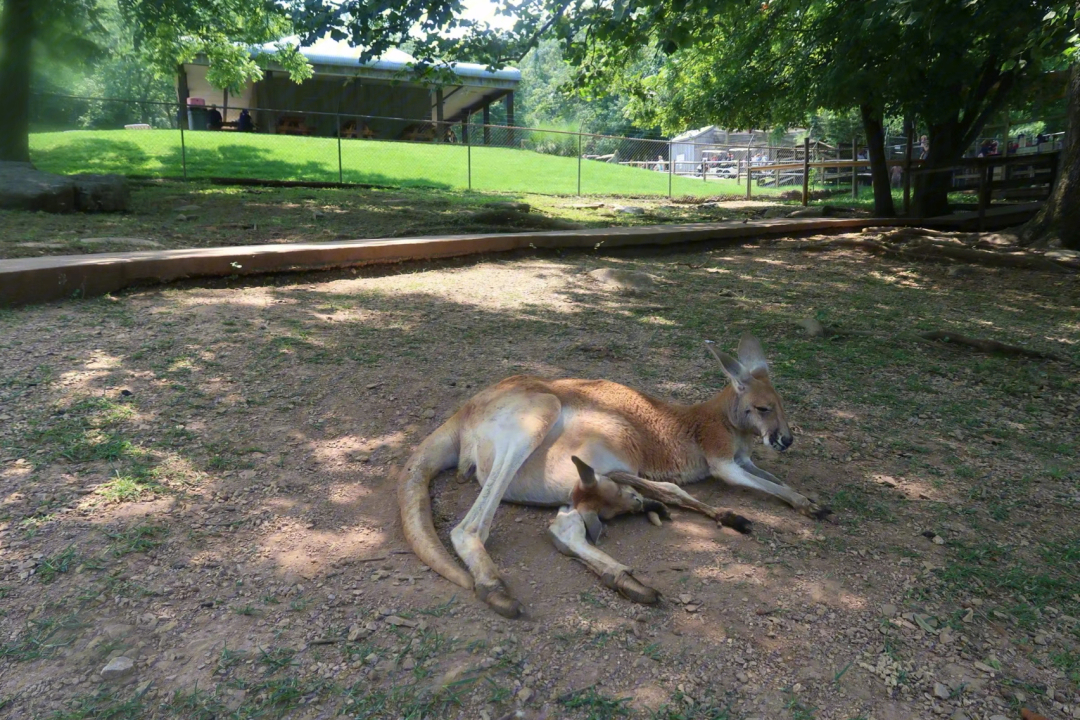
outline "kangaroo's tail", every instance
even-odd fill
[[[450,581],[467,589],[473,589],[473,578],[455,560],[439,540],[433,524],[429,490],[430,482],[439,472],[457,465],[460,448],[460,416],[454,415],[423,441],[409,460],[399,476],[398,498],[406,540],[413,551],[424,563]]]

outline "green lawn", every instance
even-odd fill
[[[187,177],[219,177],[369,183],[394,186],[420,186],[453,189],[470,188],[470,163],[472,189],[575,195],[578,191],[578,159],[507,148],[473,147],[470,152],[465,146],[366,140],[342,140],[340,144],[341,177],[337,139],[233,133],[185,132],[183,148],[180,131],[162,130],[137,131],[117,130],[36,133],[30,136],[31,158],[40,169],[60,173],[87,172],[182,177],[186,159]],[[587,160],[580,163],[580,193],[614,195],[667,195],[669,179],[665,173]],[[742,195],[746,188],[728,180],[701,181],[677,176],[671,180],[673,195]],[[775,194],[777,190],[754,187],[754,195]]]

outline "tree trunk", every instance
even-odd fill
[[[924,165],[914,177],[914,204],[915,216],[922,218],[949,215],[948,194],[952,187],[952,171],[940,169],[954,165],[962,156],[965,148],[960,145],[959,120],[951,120],[938,124],[931,124],[928,129],[929,152]],[[936,169],[940,170],[938,172],[925,172]]]
[[[887,165],[884,140],[884,128],[881,114],[874,111],[873,107],[863,104],[860,108],[865,136],[867,141],[874,195],[874,213],[876,217],[895,217],[895,209],[893,201],[889,170]]]
[[[1026,242],[1047,243],[1056,239],[1066,248],[1080,250],[1080,65],[1073,65],[1069,75],[1068,92],[1067,126],[1063,150],[1059,156],[1056,181],[1049,198],[1039,213],[1024,229],[1022,234]]]
[[[31,47],[34,31],[33,0],[4,0],[2,14],[0,18],[0,98],[6,107],[0,114],[0,161],[12,161],[29,162],[29,129],[31,58]]]

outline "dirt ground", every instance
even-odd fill
[[[615,226],[714,221],[759,217],[778,204],[785,212],[798,209],[797,203],[785,209],[780,200],[755,200],[692,198],[671,200],[661,197],[585,197],[473,192],[454,192],[424,189],[328,189],[225,186],[171,181],[132,181],[132,205],[130,213],[58,215],[0,210],[0,259],[72,254],[361,239],[368,238]],[[527,213],[494,211],[493,203],[527,203]],[[834,214],[866,213],[865,208],[835,206]],[[616,210],[618,206],[640,207],[640,215]],[[840,196],[835,202],[851,202]]]
[[[1050,718],[1080,718],[1080,472],[1075,444],[1080,392],[1080,287],[1075,276],[882,260],[851,252],[803,253],[784,241],[664,254],[544,255],[398,267],[378,275],[348,271],[202,286],[176,286],[0,313],[0,709],[11,718],[614,718],[807,720],[1016,719],[1024,708]],[[754,534],[743,537],[684,511],[658,529],[639,516],[612,521],[599,545],[664,593],[659,606],[637,606],[605,589],[584,567],[560,555],[546,535],[553,511],[503,505],[487,545],[528,615],[509,621],[428,570],[407,550],[397,516],[394,474],[418,442],[478,389],[513,373],[608,378],[687,404],[718,391],[723,379],[701,340],[732,350],[745,330],[761,337],[797,439],[788,454],[761,454],[758,463],[837,512],[835,524],[813,522],[772,501],[704,482],[690,491],[753,519]],[[987,337],[1065,356],[1066,363],[984,355],[943,343],[913,343],[893,333],[935,329]],[[444,538],[478,493],[448,473],[433,485],[436,522]],[[645,271],[658,283],[653,293],[625,296],[593,282],[585,273],[601,266]],[[830,340],[808,337],[794,322],[806,318],[883,335]]]

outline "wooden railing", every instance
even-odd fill
[[[922,168],[915,170],[914,174],[931,174],[964,170],[974,171],[977,181],[979,230],[984,227],[986,211],[991,206],[994,191],[1017,189],[1028,189],[1045,198],[1049,196],[1056,179],[1059,151],[1045,153],[1005,156],[995,156],[963,159],[950,166],[935,168]],[[1025,177],[1017,177],[1023,173]]]

